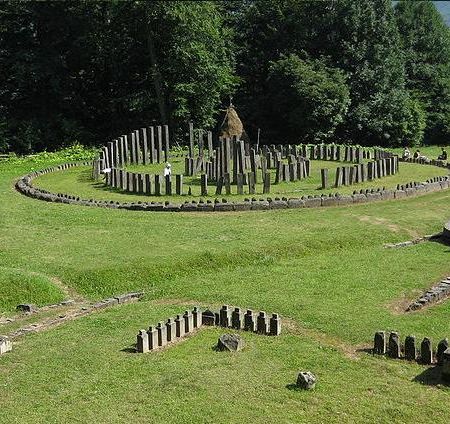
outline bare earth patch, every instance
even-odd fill
[[[419,238],[420,234],[416,231],[408,228],[402,227],[397,224],[395,224],[384,218],[376,217],[365,215],[361,216],[358,216],[359,221],[367,223],[374,225],[383,226],[389,230],[394,233],[406,232],[410,237],[415,238]]]

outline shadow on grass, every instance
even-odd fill
[[[134,344],[129,347],[124,348],[119,351],[127,353],[133,353],[131,354],[137,353],[137,351],[136,344]]]
[[[450,247],[450,240],[444,237],[442,233],[438,233],[430,238],[429,241],[432,242],[441,244],[445,246]],[[450,250],[447,250],[446,253],[450,253]]]
[[[413,381],[426,385],[433,386],[441,385],[444,386],[449,386],[449,382],[442,380],[441,375],[442,366],[435,366],[426,369],[421,373],[415,377],[414,377]]]
[[[364,353],[372,355],[374,355],[374,353],[373,348],[359,348],[354,351],[357,353]]]
[[[297,384],[293,383],[285,385],[285,388],[291,391],[298,392],[314,392],[316,388],[312,388],[308,389],[297,386]]]

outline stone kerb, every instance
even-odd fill
[[[361,190],[358,192],[354,191],[352,195],[342,195],[338,193],[327,195],[303,196],[299,198],[274,198],[246,199],[242,202],[230,202],[225,199],[191,201],[180,204],[175,204],[168,202],[150,202],[122,203],[115,201],[103,201],[92,199],[86,199],[62,193],[53,193],[32,186],[33,179],[41,175],[78,166],[92,166],[92,160],[76,163],[70,163],[47,168],[38,171],[34,171],[20,178],[16,184],[16,189],[23,194],[30,197],[48,202],[74,204],[84,206],[101,207],[145,211],[161,211],[174,212],[178,211],[189,212],[209,212],[280,209],[292,208],[313,207],[340,206],[379,200],[400,199],[408,196],[417,195],[449,188],[450,184],[450,176],[438,177],[422,182],[413,182],[403,185],[398,185],[395,190],[387,190],[383,188]]]
[[[450,295],[450,275],[439,283],[428,290],[415,301],[413,302],[407,307],[406,312],[418,310],[426,306],[439,301],[446,298]]]
[[[281,335],[281,319],[279,314],[274,313],[269,317],[263,310],[256,314],[252,310],[246,310],[245,314],[240,308],[231,308],[227,305],[223,305],[221,309],[217,312],[207,310],[202,312],[198,307],[194,307],[192,311],[186,310],[183,315],[179,315],[175,318],[169,318],[165,323],[161,322],[154,326],[150,326],[148,330],[141,329],[136,336],[136,349],[138,353],[145,353],[159,349],[176,342],[193,333],[203,326],[215,326],[253,332],[261,335],[276,336]]]

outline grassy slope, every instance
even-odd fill
[[[0,357],[0,421],[17,422],[26,416],[36,422],[119,422],[131,416],[141,423],[155,416],[155,422],[238,422],[293,422],[314,421],[366,422],[378,414],[382,419],[401,422],[405,419],[445,421],[448,391],[425,387],[410,381],[425,368],[363,355],[358,361],[347,358],[333,343],[368,344],[376,329],[398,329],[404,335],[413,331],[418,337],[431,336],[436,340],[450,334],[447,303],[408,316],[392,312],[397,302],[415,295],[449,273],[449,247],[434,242],[397,250],[383,250],[383,243],[399,241],[438,231],[449,217],[450,191],[410,199],[346,208],[222,214],[148,214],[43,203],[19,195],[12,190],[13,178],[28,169],[0,165],[0,275],[3,280],[15,269],[31,276],[58,277],[66,284],[92,299],[132,290],[145,289],[147,301],[100,313],[48,332],[23,339],[13,353]],[[135,356],[121,351],[133,342],[137,330],[183,310],[170,304],[181,298],[207,305],[224,303],[274,311],[291,318],[301,327],[274,340],[245,334],[249,349],[233,357],[213,353],[210,349],[219,333],[213,329],[157,355]],[[319,375],[320,383],[315,394],[297,393],[286,388],[300,369],[311,369]],[[0,306],[6,312],[20,300],[11,298]],[[166,298],[167,306],[156,305],[151,299]],[[4,296],[4,287],[0,285],[0,296]]]
[[[46,276],[32,273],[28,274],[24,269],[18,270],[6,267],[0,267],[0,288],[1,293],[0,302],[0,311],[10,310],[16,305],[20,303],[33,303],[39,305],[44,305],[50,303],[57,303],[63,299],[63,294],[59,288],[53,284],[51,280]]]

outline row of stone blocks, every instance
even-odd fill
[[[405,162],[421,164],[428,165],[436,166],[450,169],[450,162],[448,161],[439,160],[424,158],[417,159],[411,158],[403,159],[402,157],[401,161]]]
[[[338,167],[336,170],[335,181],[334,185],[336,188],[344,185],[348,186],[356,183],[360,183],[377,179],[396,174],[398,171],[398,159],[397,155],[392,157],[378,160],[366,163],[362,163],[349,167]],[[327,173],[322,172],[322,187],[325,188],[328,186]]]
[[[247,310],[245,314],[238,308],[232,309],[225,304],[218,312],[207,310],[202,313],[198,307],[194,307],[193,311],[187,311],[182,315],[177,315],[176,319],[170,318],[165,323],[160,322],[155,326],[150,326],[148,330],[140,330],[137,336],[137,342],[136,344],[138,353],[145,353],[165,346],[170,343],[174,342],[202,326],[217,326],[239,330],[251,331],[263,335],[271,335],[276,336],[281,333],[281,320],[278,314],[274,314],[269,318],[264,311],[260,311],[257,316],[252,310]]]
[[[12,344],[8,337],[6,336],[1,336],[0,334],[0,355],[1,355],[12,350]]]
[[[337,188],[343,186],[347,186],[377,179],[396,174],[398,171],[398,156],[392,156],[394,157],[379,160],[367,163],[362,163],[352,166],[345,166],[336,168],[334,188]],[[325,189],[329,187],[328,169],[324,167],[321,171],[321,188]]]
[[[299,156],[315,160],[348,161],[360,161],[363,159],[381,159],[391,157],[393,153],[377,148],[370,148],[352,145],[330,144],[307,145],[307,144],[292,145],[284,144],[263,145],[255,152],[260,155],[266,155],[270,153],[275,156],[281,154],[281,158],[286,158],[290,155]],[[251,148],[247,144],[245,154],[248,155]],[[237,140],[229,140],[229,144]],[[189,154],[189,157],[193,157],[193,154]]]
[[[449,188],[450,183],[449,176],[439,177],[429,181],[420,183],[410,183],[395,190],[377,189],[354,191],[352,195],[342,195],[338,193],[318,196],[310,196],[298,198],[286,198],[248,199],[236,202],[230,202],[225,199],[212,201],[195,201],[178,204],[155,202],[122,203],[111,201],[98,201],[93,199],[87,200],[79,197],[58,193],[53,193],[33,187],[32,179],[46,173],[79,165],[90,165],[91,161],[74,164],[67,164],[45,169],[40,171],[35,171],[20,178],[16,184],[17,190],[23,194],[36,199],[51,202],[73,204],[85,206],[113,208],[144,211],[191,212],[210,212],[233,211],[260,210],[296,208],[304,208],[334,206],[338,206],[382,200],[398,199],[423,193],[436,191]]]
[[[169,127],[166,125],[160,125],[155,127],[143,128],[131,132],[130,134],[121,136],[104,146],[101,151],[98,159],[101,169],[107,168],[122,167],[127,164],[139,164],[160,163],[168,160],[170,148],[169,144]]]
[[[299,155],[305,158],[309,158],[313,160],[340,161],[355,162],[360,162],[364,159],[381,159],[391,157],[393,153],[377,148],[370,148],[352,145],[330,144],[323,144],[309,145],[302,144],[298,145],[278,145],[262,146],[262,153],[266,154],[270,152],[276,156],[279,152],[284,158],[291,154],[295,156]]]
[[[264,145],[258,150],[253,149],[241,140],[232,141],[240,145],[238,149],[231,149],[231,140],[221,140],[219,147],[215,149],[213,155],[209,155],[209,161],[200,153],[196,159],[191,155],[185,158],[185,175],[189,176],[194,175],[198,172],[207,172],[209,179],[214,180],[231,171],[230,162],[237,152],[240,159],[232,162],[238,169],[234,170],[234,174],[241,173],[246,174],[245,170],[252,170],[256,175],[256,170],[261,168],[264,176],[266,168],[276,168],[278,174],[277,181],[294,181],[310,174],[304,172],[301,166],[295,167],[291,166],[295,162],[312,159],[356,162],[360,163],[365,159],[382,159],[392,157],[392,153],[378,149],[370,149],[353,146],[348,146],[331,144],[327,145]],[[283,157],[289,159],[289,164],[281,164]],[[278,170],[280,163],[284,169]]]
[[[128,192],[149,195],[154,195],[158,196],[165,195],[170,196],[174,194],[181,195],[185,194],[183,187],[183,175],[179,174],[168,175],[164,176],[156,174],[157,175],[142,173],[135,173],[120,169],[112,168],[110,172],[106,174],[105,184],[111,187],[120,189]]]
[[[392,158],[392,153],[377,149],[371,150],[355,146],[327,145],[279,145],[263,146],[257,150],[248,147],[248,153],[244,147],[243,141],[236,141],[242,145],[237,150],[240,154],[240,161],[232,162],[239,167],[234,173],[247,173],[243,170],[250,170],[257,176],[256,170],[261,168],[263,179],[268,167],[277,169],[276,183],[280,181],[294,181],[309,176],[309,159],[348,161],[361,163],[363,159],[371,159],[374,155],[376,159]],[[230,149],[231,140],[222,140],[220,145],[206,163],[204,156],[199,154],[196,160],[191,156],[185,158],[185,175],[193,175],[200,171],[207,172],[209,179],[216,180],[230,171],[230,161],[236,152]],[[288,158],[289,164],[282,163],[282,158]]]
[[[450,276],[449,276],[438,284],[427,291],[419,298],[408,306],[407,311],[417,310],[431,303],[436,302],[449,296],[450,292]]]
[[[120,169],[114,168],[106,174],[105,185],[132,193],[160,196],[184,195],[183,175],[179,174],[169,175],[165,176],[130,172]],[[255,194],[256,190],[256,180],[255,173],[251,172],[245,174],[237,174],[236,179],[236,194],[244,194],[244,186],[248,184],[248,194]],[[215,188],[216,186],[215,195],[221,195],[224,186],[227,194],[231,194],[231,188],[230,175],[227,173],[225,177],[221,177],[216,181]],[[208,174],[202,174],[200,183],[202,196],[208,196],[209,189],[208,182]],[[270,193],[270,173],[267,172],[263,177],[263,193]]]
[[[445,361],[450,361],[450,352],[448,338],[442,340],[438,343],[436,352],[433,351],[432,342],[430,338],[426,337],[422,340],[419,350],[416,344],[416,338],[411,335],[406,337],[403,345],[401,345],[399,334],[398,332],[390,332],[388,338],[386,332],[382,331],[375,332],[373,354],[386,355],[391,358],[398,359],[403,358],[410,361],[417,361],[421,363],[430,365],[437,362],[438,365],[443,365]]]
[[[306,158],[321,160],[350,161],[360,161],[363,159],[381,159],[390,157],[393,153],[377,148],[372,148],[350,145],[324,144],[314,145],[301,144],[297,145],[279,144],[273,144],[269,145],[262,145],[255,153],[261,156],[269,154],[276,155],[281,154],[281,157],[286,158],[291,154],[296,156],[300,155]],[[217,156],[217,150],[227,151],[226,156],[231,157],[233,153],[231,146],[235,143],[239,141],[236,137],[229,139],[219,139],[219,146],[213,149],[212,134],[208,133],[208,148],[210,157]],[[194,130],[191,124],[189,132],[190,136],[189,151],[188,158],[194,158]],[[250,155],[251,147],[248,143],[244,143],[244,153],[246,156]],[[199,137],[199,156],[203,156],[202,151],[204,142]],[[222,148],[226,145],[226,149]]]
[[[314,160],[345,161],[355,161],[365,159],[371,159],[374,155],[374,149],[357,146],[330,144],[306,145],[308,144],[290,145],[283,144],[279,145],[263,145],[258,153],[266,155],[271,154],[275,157],[279,155],[283,158],[287,158],[289,155],[300,156]]]

